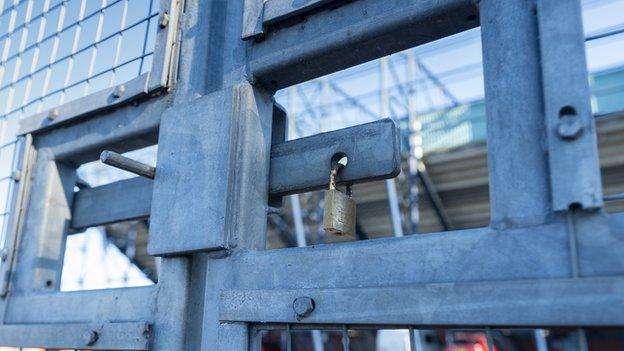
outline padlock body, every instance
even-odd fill
[[[353,198],[336,189],[330,189],[325,192],[324,203],[324,216],[323,220],[324,230],[330,234],[342,236],[355,236],[356,216],[356,204]]]

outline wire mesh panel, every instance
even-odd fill
[[[158,3],[152,0],[5,0],[0,2],[0,105],[0,143],[8,143],[13,139],[17,126],[17,120],[57,106],[114,85],[126,82],[150,70],[152,61],[157,22]]]
[[[0,0],[0,248],[5,244],[11,212],[10,199],[14,196],[15,180],[11,177],[18,159],[14,152],[19,142],[15,139],[20,120],[113,86],[122,84],[150,71],[154,54],[159,2],[155,0]]]
[[[106,1],[68,0],[22,1],[5,1],[0,19],[1,46],[2,50],[0,76],[0,100],[5,102],[2,113],[7,118],[33,114],[128,80],[150,69],[153,52],[157,11],[157,7],[153,0],[114,0]]]

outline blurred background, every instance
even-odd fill
[[[476,28],[450,37],[288,88],[277,92],[276,99],[289,113],[289,140],[390,117],[401,127],[403,171],[397,179],[355,186],[353,191],[357,206],[357,237],[339,240],[366,240],[382,237],[411,235],[484,226],[489,224],[489,205],[484,94],[480,30]],[[20,120],[106,88],[126,82],[150,71],[159,9],[157,0],[0,0],[0,250],[4,244],[14,183],[15,150],[22,141],[15,136]],[[445,351],[522,350],[570,350],[581,338],[589,350],[624,350],[624,335],[621,330],[603,329],[408,330],[404,329],[379,330],[367,329],[308,331],[288,331],[277,328],[263,332],[263,350],[285,350],[290,336],[294,350],[343,350],[343,333],[349,332],[352,350],[441,350]],[[624,6],[624,0],[582,0],[592,106],[597,125],[604,191],[608,195],[607,212],[624,211]],[[66,291],[149,285],[157,282],[159,261],[146,253],[149,218],[90,228],[80,233],[68,233],[61,288]],[[269,215],[268,249],[329,243],[339,239],[324,234],[322,227],[323,191],[284,197],[281,213]],[[93,161],[80,166],[77,188],[98,186],[134,176]],[[157,145],[127,153],[133,158],[155,166]]]

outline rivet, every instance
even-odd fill
[[[55,108],[55,109],[50,110],[46,118],[50,121],[54,121],[60,114],[60,113],[58,109],[59,108]]]
[[[117,99],[121,98],[124,94],[126,90],[125,85],[120,85],[116,87],[112,94],[112,97],[116,99]]]
[[[168,12],[163,12],[159,17],[159,27],[162,29],[166,28],[168,26],[169,22],[169,16]]]
[[[310,315],[315,308],[315,303],[313,299],[309,297],[306,296],[302,297],[297,297],[293,302],[293,309],[296,315],[298,320],[300,320]]]
[[[21,175],[22,175],[20,170],[16,170],[12,172],[11,177],[14,181],[19,182],[21,179]]]

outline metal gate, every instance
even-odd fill
[[[15,213],[3,255],[0,344],[54,348],[142,350],[259,350],[261,330],[329,329],[342,331],[345,349],[349,342],[349,327],[482,327],[615,326],[624,324],[623,215],[605,215],[594,124],[591,114],[580,1],[518,0],[351,0],[237,0],[161,0],[153,70],[132,81],[38,114],[21,124],[21,153],[13,177],[19,186],[12,201]],[[326,187],[332,156],[344,152],[350,159],[340,181],[345,184],[395,177],[399,171],[398,128],[387,120],[285,142],[286,113],[271,97],[276,90],[481,25],[482,30],[488,133],[491,223],[487,228],[307,247],[264,251],[268,212],[283,196]],[[159,283],[149,287],[73,292],[58,292],[65,235],[78,228],[150,216],[149,254],[162,257]],[[156,170],[122,159],[107,161],[145,176],[75,192],[77,166],[98,159],[102,150],[125,152],[158,143]]]

